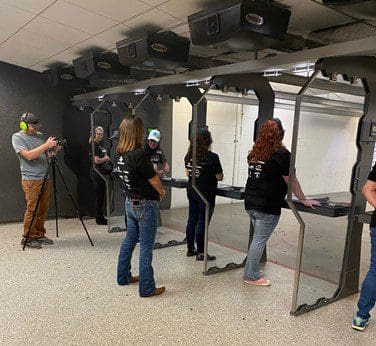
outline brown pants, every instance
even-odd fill
[[[23,238],[25,239],[31,222],[38,198],[43,182],[43,180],[22,180],[22,186],[24,191],[27,204],[26,210],[24,215],[24,219],[23,223],[24,227]],[[39,204],[38,209],[35,216],[29,235],[29,239],[41,238],[45,236],[46,231],[44,227],[44,224],[47,214],[49,208],[51,191],[50,190],[50,182],[51,181],[47,180]]]

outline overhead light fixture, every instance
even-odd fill
[[[265,77],[269,77],[280,76],[281,74],[281,70],[276,69],[274,70],[270,70],[264,71],[263,76]]]
[[[331,73],[329,77],[329,81],[335,83],[333,82],[337,82],[337,78],[338,74],[337,72],[332,72],[334,73]]]
[[[102,95],[98,97],[98,101],[103,101],[104,97],[104,95]]]
[[[199,81],[197,80],[190,80],[186,82],[186,87],[190,87],[199,86]]]
[[[136,89],[134,92],[135,95],[141,95],[146,93],[146,90],[144,89]]]
[[[356,76],[352,76],[350,80],[351,85],[357,85],[358,83],[358,77]]]
[[[115,101],[112,101],[111,107],[112,106],[113,107],[117,107],[117,103],[116,105]]]
[[[132,102],[129,102],[128,107],[128,109],[133,109],[134,108]]]
[[[157,102],[162,102],[163,100],[162,96],[159,94],[157,94],[156,99]]]
[[[84,107],[81,105],[81,107],[80,105],[78,109],[81,111],[84,111]]]
[[[294,68],[293,73],[305,73],[309,74],[309,73],[314,71],[314,69],[315,65],[313,64],[307,64],[306,66],[302,66],[296,67]]]

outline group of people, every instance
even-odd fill
[[[125,207],[127,220],[127,234],[121,246],[118,260],[117,281],[120,286],[139,282],[139,293],[141,297],[155,296],[165,292],[165,287],[156,287],[152,263],[152,252],[157,229],[158,204],[166,194],[159,177],[169,172],[169,167],[159,147],[160,134],[158,130],[151,130],[145,144],[145,132],[141,117],[126,116],[119,127],[119,140],[116,151],[119,156],[116,164],[126,195]],[[243,277],[244,283],[263,286],[270,286],[270,280],[266,279],[260,269],[260,260],[267,241],[278,224],[282,208],[285,204],[290,165],[290,153],[283,144],[284,129],[279,119],[272,119],[264,122],[254,144],[247,157],[248,169],[248,177],[245,189],[245,210],[249,215],[254,231],[248,254]],[[23,188],[27,203],[24,219],[24,231],[21,243],[33,248],[40,248],[42,244],[54,244],[45,235],[44,223],[48,209],[50,194],[49,182],[43,192],[33,227],[29,227],[47,165],[48,153],[50,149],[60,150],[54,136],[43,142],[41,134],[37,132],[39,121],[37,117],[29,112],[21,116],[20,131],[13,135],[12,142],[20,161]],[[206,206],[200,194],[209,202],[209,223],[214,211],[217,182],[223,180],[223,171],[218,154],[211,152],[212,136],[206,128],[200,128],[197,132],[195,171],[193,173],[193,142],[191,138],[189,149],[184,159],[186,173],[189,179],[187,194],[189,205],[189,213],[186,231],[188,257],[196,256],[196,260],[204,260],[205,214]],[[375,306],[376,297],[376,210],[371,221],[371,266],[364,282],[358,304],[359,309],[353,320],[353,329],[364,330],[370,318],[370,310]],[[95,143],[93,164],[100,165],[109,160],[107,153],[100,143],[103,136],[103,129],[97,126],[92,139]],[[375,164],[363,189],[363,193],[369,203],[376,208],[376,166]],[[320,204],[316,201],[306,199],[295,173],[292,178],[292,191],[301,203],[309,208]],[[97,223],[102,224],[106,222],[103,215],[103,186],[99,186],[99,179],[96,186],[97,196]],[[135,246],[140,242],[139,275],[131,274],[131,259]],[[215,260],[215,256],[208,255],[207,260]],[[195,187],[192,183],[193,174],[195,178]],[[92,172],[93,180],[98,178]]]

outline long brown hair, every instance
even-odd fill
[[[207,129],[201,128],[197,130],[197,147],[196,158],[197,162],[203,159],[208,151],[209,148],[213,141],[212,140],[211,133]],[[193,139],[191,139],[189,148],[187,154],[185,158],[185,162],[186,164],[192,159],[193,147]]]
[[[248,163],[259,161],[267,161],[271,156],[274,153],[283,146],[282,143],[281,133],[277,123],[272,120],[266,120],[262,126],[258,137],[252,149],[248,155],[247,159]]]
[[[118,154],[122,155],[127,152],[140,148],[143,146],[145,136],[145,132],[141,118],[138,115],[133,118],[128,117],[130,116],[126,116],[121,123],[119,127],[119,142],[116,150]]]

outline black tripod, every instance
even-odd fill
[[[40,203],[41,197],[46,186],[50,171],[52,167],[52,176],[53,188],[55,211],[56,233],[57,238],[59,236],[58,231],[58,218],[57,199],[56,176],[56,169],[60,176],[62,182],[64,186],[65,190],[69,196],[75,208],[77,216],[81,223],[92,246],[95,246],[83,221],[78,205],[68,187],[65,181],[62,173],[58,165],[55,152],[51,152],[51,154],[47,169],[43,179],[43,183],[39,192],[37,202],[33,212],[32,220],[31,221],[27,232],[25,241],[23,246],[23,250],[25,250],[26,245],[29,240],[29,235]]]

